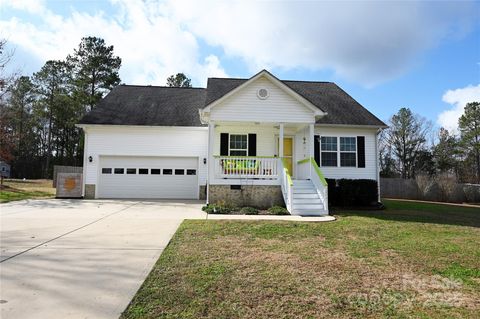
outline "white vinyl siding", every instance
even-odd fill
[[[214,121],[235,121],[240,122],[244,121],[259,122],[276,122],[299,123],[314,123],[314,115],[312,110],[308,108],[269,80],[262,77],[243,88],[235,94],[227,98],[219,104],[212,107],[211,112],[210,119]],[[259,99],[257,93],[260,88],[264,88],[268,90],[268,98],[264,99]]]
[[[208,134],[207,128],[193,127],[148,127],[126,126],[90,126],[85,128],[87,133],[86,136],[86,158],[92,156],[92,162],[85,161],[84,166],[85,184],[98,184],[98,180],[100,173],[99,162],[100,156],[129,156],[178,157],[195,157],[198,162],[197,166],[198,172],[198,185],[206,185],[206,177],[207,165],[203,163],[203,159],[207,157]]]
[[[376,129],[348,128],[344,127],[316,126],[315,129],[315,135],[338,137],[338,155],[338,161],[337,166],[333,167],[325,166],[320,167],[326,178],[332,178],[339,179],[343,178],[350,179],[370,179],[377,180],[376,167],[377,163],[375,143],[376,145]],[[356,137],[359,136],[365,136],[365,168],[351,167],[340,167],[341,155],[340,137]],[[344,150],[348,149],[351,150],[352,146],[344,146]],[[358,161],[356,158],[355,162],[358,166]],[[347,153],[349,152],[345,151],[343,152]]]

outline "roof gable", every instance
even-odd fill
[[[342,89],[334,83],[330,82],[295,81],[281,80],[286,85],[309,101],[318,108],[326,113],[326,115],[315,120],[317,124],[334,125],[344,125],[386,127],[386,124],[379,119],[365,108]],[[207,89],[205,104],[207,106],[238,87],[248,81],[248,79],[230,78],[208,78]]]
[[[209,87],[207,84],[207,96],[203,112],[210,112],[210,109],[218,105],[222,102],[261,78],[265,78],[273,84],[295,99],[304,106],[318,116],[326,114],[321,109],[317,107],[304,97],[274,76],[266,70],[263,70],[258,73],[247,80],[243,79],[233,79],[233,81],[229,81],[220,84],[222,90],[212,90],[209,95]],[[209,85],[211,80],[209,77]]]

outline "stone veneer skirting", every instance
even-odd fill
[[[241,185],[241,189],[231,189],[231,185],[209,185],[209,203],[216,203],[220,201],[224,201],[229,204],[237,206],[250,206],[263,209],[276,205],[284,206],[284,201],[280,185]]]
[[[94,184],[85,184],[85,189],[84,198],[87,199],[94,199],[95,197],[95,189],[96,185]]]

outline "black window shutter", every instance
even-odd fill
[[[256,134],[248,134],[248,156],[256,156],[256,151],[257,147],[256,142]]]
[[[358,155],[357,153],[358,163],[358,167],[360,168],[364,168],[365,166],[365,137],[363,136],[357,136],[357,149]]]
[[[229,147],[229,134],[227,133],[221,133],[220,136],[220,155],[223,156],[228,156]]]
[[[314,156],[315,162],[316,162],[319,167],[320,165],[320,136],[318,135],[314,135]]]

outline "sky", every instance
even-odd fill
[[[7,39],[10,50],[14,50],[14,56],[8,68],[29,75],[38,71],[47,60],[63,59],[77,47],[82,37],[95,36],[103,38],[123,60],[120,74],[123,84],[165,85],[168,75],[182,72],[191,78],[194,86],[204,87],[208,77],[235,77],[248,78],[265,68],[282,80],[330,81],[336,83],[379,118],[386,121],[402,107],[407,107],[433,123],[436,128],[443,127],[455,132],[458,128],[457,123],[467,102],[480,101],[480,1],[249,1],[174,0],[156,1],[124,0],[47,1],[43,0],[0,0],[0,37]]]

